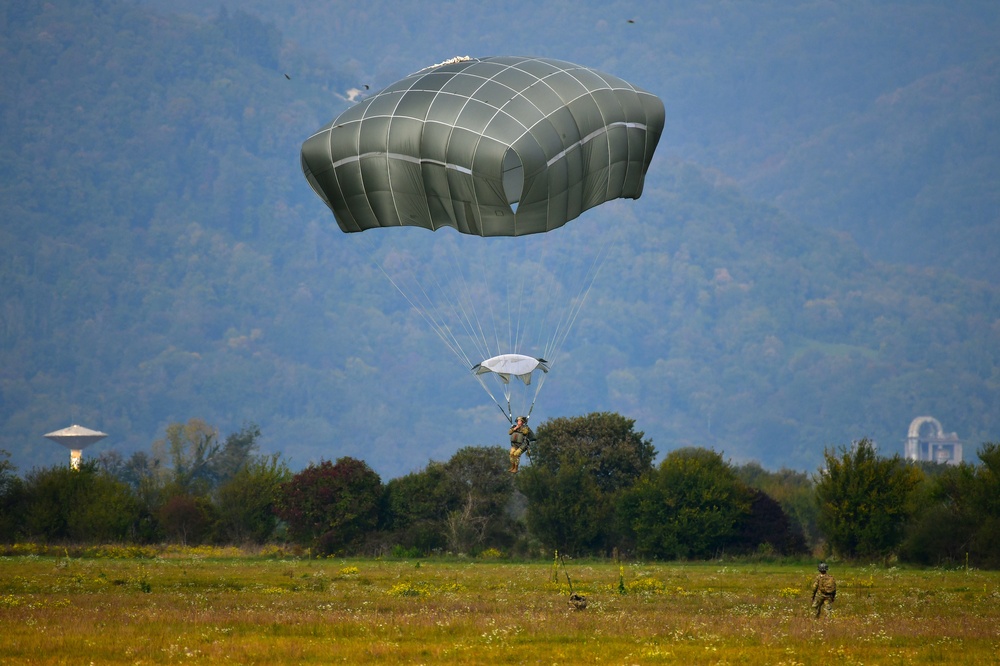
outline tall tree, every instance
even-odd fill
[[[735,540],[740,522],[750,514],[752,495],[719,453],[707,449],[682,448],[668,454],[655,472],[646,476],[632,489],[624,493],[619,504],[619,518],[639,555],[662,558],[708,558]]]
[[[216,494],[218,511],[217,538],[230,543],[264,543],[273,536],[279,522],[274,511],[282,484],[288,481],[292,475],[287,465],[277,453],[269,456],[258,456],[243,465],[231,479],[220,486]]]
[[[749,511],[738,522],[734,539],[729,543],[736,553],[747,553],[760,552],[761,548],[772,553],[784,555],[803,554],[809,551],[805,538],[798,523],[793,521],[779,502],[766,493],[756,488],[746,487],[750,497]]]
[[[183,545],[198,545],[207,540],[211,534],[211,530],[216,519],[215,508],[209,501],[207,496],[197,496],[185,493],[177,493],[170,496],[160,508],[158,514],[160,525],[167,538],[176,543]]]
[[[819,538],[817,523],[818,519],[818,508],[816,504],[814,484],[808,473],[783,467],[776,472],[766,470],[758,462],[751,462],[735,467],[736,474],[746,485],[761,491],[778,502],[785,514],[794,521],[808,544],[815,545]]]
[[[445,532],[449,548],[455,552],[472,553],[486,546],[498,547],[509,544],[513,523],[506,511],[514,489],[513,483],[507,471],[508,456],[502,447],[465,447],[456,452],[444,467],[454,508],[449,511],[445,518]]]
[[[128,486],[104,473],[95,461],[87,461],[76,469],[60,465],[50,468],[36,469],[27,475],[24,484],[24,524],[26,533],[31,537],[49,540],[71,540],[79,542],[102,542],[132,540],[139,517],[139,503]]]
[[[501,447],[465,447],[456,452],[446,463],[431,461],[424,470],[389,481],[386,487],[386,527],[390,539],[396,544],[426,552],[438,548],[446,548],[454,552],[474,554],[484,548],[493,547],[503,550],[508,549],[521,531],[511,509],[516,491],[511,477],[507,472],[507,452]]]
[[[214,475],[211,464],[213,458],[222,451],[218,431],[201,419],[193,418],[184,423],[172,423],[167,426],[164,439],[153,442],[153,455],[157,462],[157,467],[174,489],[174,493],[188,493],[197,494],[207,492],[212,484]]]
[[[528,498],[527,521],[529,532],[547,548],[574,555],[585,555],[601,553],[617,546],[613,524],[613,498],[601,492],[594,478],[582,465],[562,464],[556,470],[540,467],[532,467],[525,470],[517,485]]]
[[[931,565],[964,563],[991,568],[1000,567],[1000,550],[996,547],[1000,540],[1000,443],[984,443],[978,451],[979,464],[963,463],[957,466],[949,466],[932,477],[928,483],[929,489],[923,494],[920,509],[910,528],[901,553],[908,560]]]
[[[898,455],[888,458],[878,456],[872,442],[865,437],[849,447],[841,447],[839,452],[829,449],[824,451],[825,468],[819,471],[816,480],[816,497],[819,508],[819,527],[836,553],[846,557],[874,558],[887,556],[895,550],[903,538],[906,521],[912,512],[910,494],[921,480],[922,474],[917,468],[906,465]]]
[[[452,503],[454,498],[450,495],[443,463],[432,461],[423,470],[392,479],[386,485],[384,527],[391,543],[409,549],[414,548],[424,553],[445,548],[448,543],[443,528],[443,516],[453,509]]]
[[[160,523],[160,510],[167,496],[168,475],[159,468],[160,461],[145,451],[136,451],[126,460],[116,451],[101,452],[96,463],[102,467],[106,474],[126,484],[132,491],[138,502],[140,515],[135,532],[135,539],[140,542],[154,542],[160,540],[163,536]]]
[[[375,530],[379,521],[383,487],[379,476],[365,462],[349,457],[342,457],[335,464],[328,461],[310,465],[281,486],[276,509],[278,516],[287,522],[290,536],[299,543],[310,546],[317,553],[327,555],[348,550],[358,546],[365,535]]]
[[[16,468],[9,460],[9,452],[0,449],[0,541],[14,541],[22,534],[23,524],[23,504],[24,486],[22,480],[15,474]]]
[[[231,480],[247,465],[254,461],[253,456],[259,447],[258,440],[262,434],[258,425],[254,423],[245,423],[238,431],[228,434],[220,450],[209,463],[213,480],[216,485],[221,485]],[[264,461],[257,459],[258,464]],[[278,463],[277,458],[273,462]]]
[[[175,492],[205,494],[231,478],[244,466],[257,448],[257,441],[261,433],[259,427],[254,424],[246,424],[238,431],[229,435],[224,441],[220,441],[218,430],[201,419],[193,418],[184,423],[173,423],[167,426],[164,439],[153,442],[154,458],[161,473],[166,475],[166,482],[173,487]]]
[[[580,554],[608,551],[617,546],[618,537],[612,517],[617,496],[651,469],[656,453],[651,441],[644,439],[644,432],[634,430],[634,421],[616,413],[602,412],[574,418],[559,418],[543,423],[537,430],[538,441],[529,452],[531,465],[522,469],[517,485],[528,498],[527,522],[532,533],[548,547]]]

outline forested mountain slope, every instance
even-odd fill
[[[357,84],[381,87],[425,65],[456,55],[528,54],[561,58],[617,73],[663,97],[668,113],[662,153],[711,167],[736,180],[749,194],[774,202],[796,217],[817,226],[849,232],[875,260],[943,267],[969,277],[1000,282],[998,181],[1000,177],[1000,7],[990,0],[877,2],[866,0],[831,3],[779,0],[749,3],[690,0],[682,2],[574,2],[529,2],[479,3],[378,0],[359,4],[248,0],[239,6],[276,23],[291,42],[351,74]],[[222,0],[147,0],[152,4],[212,17],[226,3]],[[295,74],[312,77],[307,68]]]
[[[768,172],[750,117],[708,142],[725,122],[719,104],[706,107],[700,125],[679,127],[678,114],[693,118],[705,99],[708,60],[696,50],[698,30],[712,32],[713,18],[703,12],[664,23],[687,47],[667,57],[661,38],[641,40],[632,33],[651,29],[640,17],[582,5],[562,33],[542,41],[536,28],[504,34],[466,31],[467,14],[452,12],[432,42],[430,24],[411,23],[407,39],[374,36],[379,29],[392,31],[412,10],[377,14],[378,7],[343,9],[335,18],[298,5],[292,17],[315,31],[290,38],[292,20],[270,23],[242,10],[183,16],[128,2],[28,2],[1,9],[0,79],[0,443],[22,470],[63,460],[66,454],[40,435],[75,422],[110,433],[96,449],[145,450],[169,423],[200,417],[229,433],[250,420],[262,426],[264,448],[285,453],[295,467],[348,454],[366,460],[386,478],[402,474],[465,446],[502,443],[507,424],[463,369],[449,362],[438,340],[361,253],[352,248],[300,174],[298,151],[302,140],[347,106],[346,91],[366,83],[375,87],[463,50],[534,52],[607,69],[663,96],[670,122],[640,200],[603,206],[586,214],[578,243],[594,242],[591,229],[619,225],[623,231],[543,392],[535,419],[612,410],[633,418],[661,452],[686,444],[714,447],[733,457],[814,470],[825,446],[871,435],[889,452],[898,450],[911,418],[930,413],[973,445],[996,436],[1000,415],[1000,291],[990,283],[923,268],[885,264],[816,208],[801,221],[744,189],[752,185],[784,201],[813,201],[803,182],[841,182],[847,196],[865,199],[850,182],[870,183],[854,161],[842,168],[803,148]],[[861,118],[837,124],[838,142],[866,143],[852,126],[883,136],[882,130]],[[993,156],[982,155],[982,184],[967,183],[970,201],[989,201]],[[587,50],[570,28],[587,19],[607,37]],[[808,112],[788,137],[814,136],[830,124]],[[995,241],[980,238],[973,250],[995,257]],[[333,59],[328,49],[338,41],[355,54]],[[474,10],[497,26],[496,8]],[[962,217],[975,238],[979,217]],[[763,134],[779,137],[780,117]],[[332,38],[315,36],[326,25]]]

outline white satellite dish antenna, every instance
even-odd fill
[[[106,437],[106,433],[89,429],[78,425],[72,425],[66,428],[46,434],[44,436],[70,450],[70,464],[73,469],[79,469],[83,449]]]

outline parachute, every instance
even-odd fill
[[[394,235],[409,227],[434,230],[449,228],[482,241],[532,236],[546,237],[587,210],[618,198],[640,198],[646,173],[664,126],[664,106],[658,97],[611,75],[561,60],[514,56],[455,58],[417,72],[360,101],[307,139],[301,149],[302,170],[311,187],[330,209],[340,229],[349,234],[385,227]],[[481,325],[478,315],[487,311],[519,316],[521,305],[496,305],[493,297],[471,286],[458,287],[456,324],[443,322],[437,307],[424,305],[426,282],[407,290],[390,268],[408,249],[384,252],[375,262],[478,379],[487,369],[506,386],[513,375],[528,384],[522,371],[494,371],[490,364],[537,362],[543,373],[570,328],[597,272],[592,265],[585,272],[584,285],[575,296],[564,296],[567,312],[548,336],[547,348],[525,356],[517,351],[526,344],[520,324],[507,323],[507,342]],[[483,266],[470,250],[449,246],[450,267],[433,271],[430,281],[437,283],[445,275],[461,274],[463,279]],[[520,286],[507,283],[505,293],[537,298],[552,273],[526,278],[527,270],[519,267]],[[506,247],[488,251],[492,257],[517,257],[528,263],[540,256],[535,247],[525,249]],[[460,327],[474,340],[475,351],[466,352],[455,331]],[[504,268],[482,270],[492,278]],[[511,419],[509,403],[504,413]]]
[[[618,198],[638,198],[664,123],[664,107],[659,98],[609,74],[558,60],[523,57],[493,57],[453,62],[418,72],[357,103],[304,142],[301,152],[302,170],[313,189],[331,209],[342,231],[356,232],[379,227],[418,226],[434,230],[446,225],[464,233],[482,236],[514,236],[544,232],[558,228],[595,205]]]
[[[478,376],[490,372],[495,373],[504,384],[509,383],[512,376],[518,379],[526,385],[531,385],[532,374],[535,369],[541,369],[544,373],[548,373],[548,366],[545,360],[517,354],[504,354],[485,360],[473,367],[473,372]]]
[[[485,360],[473,367],[472,371],[483,387],[508,418],[511,422],[515,411],[512,402],[511,378],[517,379],[526,387],[531,385],[533,376],[536,370],[541,370],[541,377],[536,394],[540,391],[541,384],[549,370],[547,361],[541,358],[536,358],[519,354],[503,354]],[[483,380],[483,375],[492,375],[500,382],[506,401],[506,410],[503,409],[503,405],[495,398],[487,383]],[[534,403],[532,399],[532,407],[528,409],[529,416]]]

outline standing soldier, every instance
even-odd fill
[[[826,604],[828,617],[832,611],[832,607],[836,594],[836,583],[834,577],[828,573],[828,566],[825,562],[818,565],[819,573],[814,582],[812,596],[812,607],[815,612],[815,617],[819,618]]]
[[[510,437],[510,460],[511,466],[508,471],[515,474],[518,472],[520,456],[527,450],[531,442],[536,439],[533,432],[527,424],[528,416],[519,416],[514,425],[510,428],[508,433]]]

